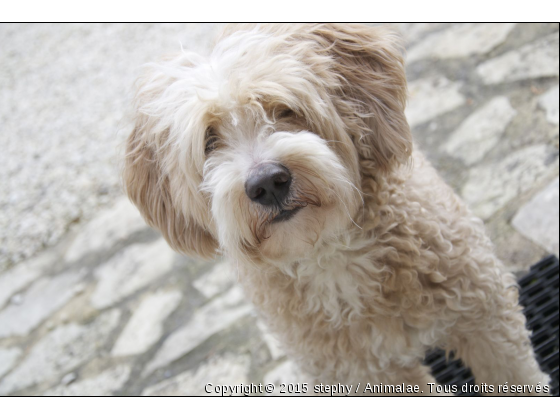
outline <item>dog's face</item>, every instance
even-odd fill
[[[409,129],[404,116],[406,85],[402,60],[393,35],[381,29],[356,26],[314,25],[271,25],[227,30],[209,58],[186,52],[152,67],[138,84],[136,127],[128,140],[124,178],[127,192],[150,224],[159,228],[174,249],[210,258],[219,248],[238,258],[285,262],[305,257],[320,243],[354,225],[364,203],[362,193],[364,180],[383,175],[408,158],[411,148]]]

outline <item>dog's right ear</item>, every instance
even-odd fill
[[[155,147],[164,143],[166,132],[155,134],[150,130],[148,120],[145,116],[141,115],[137,117],[135,128],[127,139],[123,178],[124,186],[129,198],[138,208],[149,225],[159,230],[173,249],[184,254],[195,255],[204,258],[213,258],[216,254],[218,245],[213,236],[188,214],[182,203],[177,202],[177,197],[173,197],[170,185],[169,174],[163,173],[161,165],[161,157]]]

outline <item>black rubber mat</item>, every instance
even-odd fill
[[[551,375],[551,394],[558,396],[559,392],[559,260],[554,256],[550,256],[531,267],[530,272],[519,280],[520,290],[520,301],[523,306],[529,329],[533,332],[531,338],[541,369]],[[466,396],[479,395],[475,392],[468,392],[470,385],[476,385],[473,376],[469,369],[464,366],[460,360],[446,360],[445,353],[439,349],[427,355],[425,363],[431,367],[434,376],[441,385],[457,385],[457,395]],[[463,384],[467,384],[467,392],[462,391]]]

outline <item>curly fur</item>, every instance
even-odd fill
[[[535,359],[513,276],[507,273],[495,256],[481,221],[474,217],[413,146],[405,114],[406,80],[399,38],[385,29],[351,25],[249,25],[227,27],[209,58],[186,52],[149,66],[138,87],[135,128],[128,140],[124,179],[128,194],[151,226],[158,228],[176,251],[208,258],[222,252],[238,262],[241,284],[270,327],[278,335],[292,358],[317,381],[348,383],[418,384],[425,391],[434,379],[422,362],[426,350],[436,346],[455,352],[472,369],[479,384],[548,384]],[[263,162],[279,162],[291,171],[293,180],[289,196],[275,208],[266,208],[248,199],[243,186],[254,167]],[[292,220],[271,223],[281,209],[303,208]]]

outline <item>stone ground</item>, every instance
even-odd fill
[[[174,254],[157,233],[147,228],[134,207],[121,194],[118,178],[118,146],[127,134],[126,113],[132,86],[140,65],[178,47],[206,51],[219,27],[208,25],[0,25],[0,77],[0,140],[4,151],[0,156],[0,395],[204,395],[204,385],[296,381],[298,374],[275,341],[265,330],[246,301],[227,262],[201,262]],[[396,24],[407,41],[410,100],[408,115],[417,143],[454,188],[485,221],[499,256],[518,275],[550,252],[558,255],[559,174],[559,28],[558,24]]]

